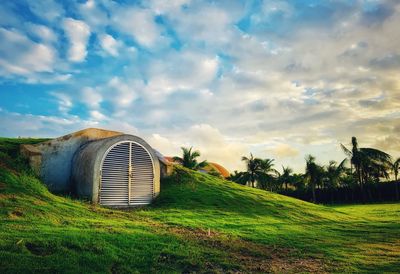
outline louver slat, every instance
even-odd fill
[[[142,205],[150,203],[153,197],[154,172],[152,159],[149,153],[141,146],[133,142],[127,141],[118,144],[111,148],[105,157],[102,166],[101,186],[100,195],[100,204],[104,205],[117,206]]]
[[[130,203],[134,205],[142,204],[146,204],[150,203],[153,197],[153,182],[154,176],[153,165],[151,157],[147,151],[142,147],[132,142],[132,156],[131,154],[132,171],[131,196]]]
[[[130,144],[126,142],[115,145],[110,151],[109,151],[104,160],[102,167],[101,185],[100,198],[100,204],[105,205],[120,206],[124,206],[128,205],[128,188],[129,166],[129,148]]]

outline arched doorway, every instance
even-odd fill
[[[104,155],[101,166],[100,189],[99,202],[102,205],[117,206],[129,206],[149,204],[152,200],[154,195],[154,164],[149,152],[141,145],[132,141],[122,141],[115,144],[108,149]]]

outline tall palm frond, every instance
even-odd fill
[[[288,185],[292,183],[292,177],[293,169],[288,166],[286,167],[282,166],[282,174],[279,175],[279,178],[281,185],[285,184],[285,190],[288,190]]]
[[[342,143],[341,145],[342,149],[347,156],[350,160],[351,166],[351,172],[353,172],[353,166],[355,171],[354,175],[362,189],[363,185],[369,181],[373,180],[375,181],[379,181],[379,178],[388,178],[388,171],[391,165],[391,156],[388,154],[380,150],[372,148],[359,148],[358,145],[357,138],[353,136],[351,141],[352,145],[352,149],[347,149]]]
[[[317,164],[315,162],[315,157],[311,155],[307,155],[305,159],[306,161],[306,166],[305,175],[311,187],[312,192],[312,196],[313,202],[316,202],[316,198],[315,189],[319,175],[319,168]]]
[[[173,157],[173,160],[178,163],[185,167],[190,169],[197,170],[203,168],[208,164],[207,161],[198,162],[197,159],[201,155],[199,151],[196,151],[198,150],[192,152],[193,147],[188,148],[184,147],[181,147],[182,153],[182,157],[177,156]]]
[[[260,188],[265,189],[270,186],[273,178],[273,173],[275,174],[276,170],[273,167],[273,159],[265,159],[255,158],[251,152],[249,157],[243,155],[242,160],[246,165],[246,171],[242,172],[240,177],[236,179],[240,183],[246,180],[246,184],[250,184],[250,186],[254,187],[256,186]]]

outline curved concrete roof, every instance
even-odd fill
[[[121,132],[102,129],[96,128],[88,128],[82,130],[65,135],[60,137],[43,142],[42,142],[37,145],[43,145],[70,140],[70,139],[85,138],[90,140],[94,140],[112,137],[117,136],[125,134]]]
[[[230,175],[229,171],[224,167],[217,163],[212,162],[208,163],[213,166],[221,175],[225,178],[229,177]]]

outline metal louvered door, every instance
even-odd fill
[[[150,203],[153,197],[153,184],[154,174],[153,163],[150,154],[141,146],[133,142],[128,141],[117,144],[110,149],[104,157],[101,169],[101,177],[100,196],[99,201],[101,205],[120,206],[140,205]]]
[[[100,203],[100,205],[121,206],[126,206],[129,202],[129,193],[128,189],[129,179],[130,153],[130,142],[124,142],[116,145],[109,150],[103,161],[101,173]]]
[[[151,157],[147,151],[141,146],[135,143],[132,143],[131,146],[132,151],[131,156],[131,166],[132,164],[131,181],[130,204],[133,205],[149,204],[153,197],[153,184],[154,176],[153,163]]]

